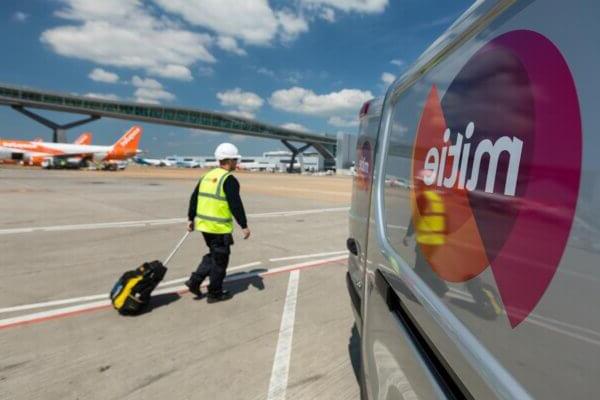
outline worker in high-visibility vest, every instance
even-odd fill
[[[420,215],[416,222],[416,242],[425,246],[440,246],[446,243],[446,211],[444,201],[442,195],[435,190],[427,189],[420,193],[416,200]]]
[[[405,246],[409,245],[408,238],[415,236],[415,271],[430,287],[438,296],[443,297],[449,290],[447,283],[434,273],[427,260],[425,254],[432,255],[447,242],[448,232],[448,218],[446,205],[444,199],[444,191],[425,185],[424,181],[435,182],[435,174],[430,171],[422,170],[415,178],[416,206],[417,210],[413,213],[413,217],[409,224],[406,235],[403,240]],[[484,285],[480,278],[476,276],[465,282],[465,286],[475,302],[475,307],[470,308],[478,315],[487,319],[495,319],[501,312],[498,300],[488,285]]]
[[[431,255],[439,248],[446,243],[447,229],[447,221],[446,208],[442,192],[435,189],[435,186],[426,186],[424,181],[435,181],[435,174],[429,170],[422,170],[415,177],[416,208],[407,230],[406,235],[403,240],[404,244],[408,246],[408,238],[414,236],[416,244],[415,249],[416,254],[415,259],[415,270],[430,286],[439,296],[443,296],[448,290],[447,284],[434,273],[430,266],[424,253]]]
[[[186,285],[192,293],[199,297],[202,295],[200,288],[203,281],[209,276],[210,282],[208,287],[207,302],[211,303],[231,299],[231,293],[223,289],[223,281],[226,275],[226,270],[229,262],[230,248],[234,243],[232,234],[234,226],[234,219],[242,229],[243,239],[249,239],[251,232],[248,227],[244,208],[240,196],[240,185],[238,181],[231,173],[235,170],[238,162],[241,157],[236,146],[229,143],[222,143],[215,149],[215,157],[219,163],[219,167],[213,169],[201,178],[190,198],[188,214],[188,231],[201,231],[209,251],[203,258],[196,271],[192,273]]]

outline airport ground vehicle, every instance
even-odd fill
[[[41,161],[40,166],[45,169],[79,169],[84,167],[88,164],[86,161],[76,157],[70,158],[60,158],[46,157]]]
[[[178,167],[189,168],[200,168],[200,163],[193,158],[184,158],[176,164]]]
[[[598,31],[599,3],[588,1],[569,3],[557,0],[517,1],[478,1],[449,28],[387,92],[382,109],[371,103],[362,109],[350,222],[348,286],[361,338],[363,396],[369,399],[435,398],[514,399],[597,399],[600,389],[600,313],[597,308],[600,279],[598,244],[600,240],[600,160],[594,153],[600,144],[598,108],[600,97]],[[436,226],[418,223],[431,220],[438,217]],[[386,182],[410,182],[406,185],[391,185]]]

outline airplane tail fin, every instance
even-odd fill
[[[92,142],[92,133],[90,132],[83,132],[74,142],[74,144],[83,145],[90,145]]]
[[[140,140],[143,132],[143,128],[139,126],[134,125],[113,145],[113,152],[118,154],[129,155],[133,155],[137,154],[138,146]]]

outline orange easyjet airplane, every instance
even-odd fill
[[[82,144],[87,145],[91,144],[92,140],[92,133],[90,132],[84,132],[72,143],[75,144]],[[35,139],[34,138],[34,142],[39,143],[39,142],[43,142],[43,138],[39,137]]]
[[[9,160],[19,160],[30,165],[41,165],[44,160],[60,158],[67,159],[71,162],[84,162],[88,161],[101,162],[117,160],[124,160],[132,157],[139,153],[138,146],[143,130],[140,126],[133,126],[116,142],[111,146],[104,146],[90,145],[92,136],[91,133],[83,133],[73,144],[61,143],[52,143],[37,141],[0,140],[0,159]]]

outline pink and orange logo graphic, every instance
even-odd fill
[[[445,207],[445,241],[439,246],[419,245],[429,264],[439,277],[450,282],[463,282],[473,278],[490,266],[511,325],[513,329],[530,314],[550,285],[563,255],[575,213],[580,183],[582,148],[582,129],[576,88],[569,67],[558,49],[549,39],[534,31],[518,30],[496,37],[474,54],[457,75],[441,99],[435,85],[431,88],[420,120],[414,145],[412,167],[414,189],[412,194],[413,218],[420,218],[416,200],[425,190],[435,190],[443,200]]]

